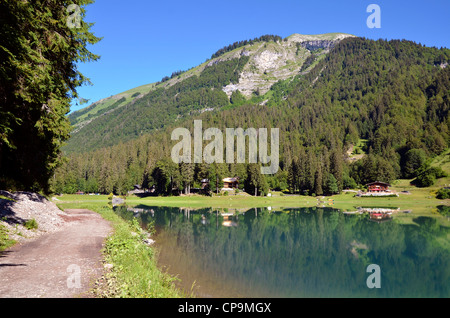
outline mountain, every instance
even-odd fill
[[[136,184],[146,186],[155,185],[160,192],[171,192],[172,186],[185,189],[196,185],[204,178],[215,180],[227,176],[239,176],[252,192],[251,180],[258,180],[257,193],[266,193],[268,188],[288,191],[292,193],[331,194],[376,180],[391,181],[400,178],[417,179],[419,185],[428,185],[447,174],[435,164],[446,160],[432,160],[445,155],[449,144],[450,120],[448,114],[450,107],[450,49],[429,47],[406,40],[373,40],[337,34],[313,38],[296,35],[280,40],[261,40],[250,43],[240,42],[220,50],[211,59],[198,67],[146,87],[147,93],[122,106],[117,105],[93,120],[78,131],[67,147],[70,161],[59,169],[53,180],[56,192],[73,192],[79,190],[108,193],[124,193]],[[275,175],[259,176],[251,164],[209,164],[175,165],[170,158],[171,149],[175,143],[170,140],[171,132],[175,127],[185,127],[193,131],[193,119],[202,119],[204,128],[251,127],[280,128],[280,169]],[[291,56],[284,65],[272,66],[268,57]],[[276,80],[260,81],[264,76],[281,76]],[[252,87],[257,89],[249,95],[244,87]],[[256,86],[252,86],[245,81],[250,78]],[[358,156],[352,156],[353,149]],[[299,58],[296,65],[294,56]]]
[[[72,136],[65,150],[69,152],[95,149],[116,144],[120,141],[126,141],[172,123],[186,116],[229,106],[232,95],[239,91],[247,101],[253,96],[266,94],[274,84],[281,80],[292,78],[300,74],[306,74],[341,40],[353,36],[348,34],[333,33],[318,35],[306,35],[294,34],[284,39],[276,36],[265,36],[252,40],[238,42],[216,52],[210,60],[185,72],[176,72],[157,83],[148,84],[101,100],[83,109],[70,114],[69,118],[73,126]]]

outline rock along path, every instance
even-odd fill
[[[61,230],[43,235],[33,241],[18,245],[0,253],[0,298],[59,298],[90,297],[88,292],[96,280],[101,277],[103,270],[101,249],[107,236],[111,233],[111,227],[108,221],[104,220],[99,214],[91,211],[78,209],[79,210],[64,210],[64,224]]]

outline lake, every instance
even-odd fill
[[[353,215],[330,208],[299,208],[276,211],[269,208],[231,209],[195,209],[145,206],[133,207],[115,207],[115,212],[127,220],[136,217],[144,228],[153,223],[157,232],[154,237],[159,254],[159,265],[161,269],[180,279],[177,286],[198,297],[295,298],[304,297],[450,297],[450,233],[447,209],[437,210],[436,217],[409,214],[405,223],[402,211],[357,211]],[[379,271],[366,271],[371,264],[379,265]],[[368,288],[368,281],[380,283],[379,288]]]

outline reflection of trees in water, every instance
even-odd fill
[[[218,212],[207,209],[180,213],[179,208],[154,208],[156,212],[154,218],[156,225],[164,229],[164,248],[176,249],[184,259],[179,260],[198,273],[210,273],[215,280],[228,282],[238,289],[247,288],[252,297],[258,290],[258,296],[287,297],[335,297],[359,296],[402,297],[449,297],[450,265],[449,251],[438,242],[447,238],[448,229],[440,226],[435,219],[428,217],[414,218],[415,224],[403,225],[394,221],[381,224],[370,222],[368,215],[345,215],[326,208],[312,208],[294,209],[279,213],[271,213],[265,209],[250,209],[245,214],[233,217],[238,227],[222,227],[223,218]],[[382,289],[377,290],[368,289],[366,285],[366,266],[373,263],[381,266]],[[144,223],[149,221],[143,213],[140,220]]]

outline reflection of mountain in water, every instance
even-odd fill
[[[419,217],[414,219],[414,224],[399,224],[395,220],[379,224],[371,221],[371,213],[348,215],[329,208],[308,208],[271,211],[267,209],[227,210],[163,208],[159,207],[138,207],[152,212],[141,211],[138,216],[143,225],[153,220],[158,232],[156,240],[160,248],[161,265],[169,265],[171,273],[178,274],[189,289],[195,280],[200,293],[217,296],[275,297],[450,297],[450,262],[449,251],[441,243],[446,241],[449,230],[430,217]],[[382,274],[382,289],[369,289],[366,285],[367,274],[366,269],[369,264],[379,264]],[[133,212],[124,208],[115,210],[127,219],[133,217]]]

